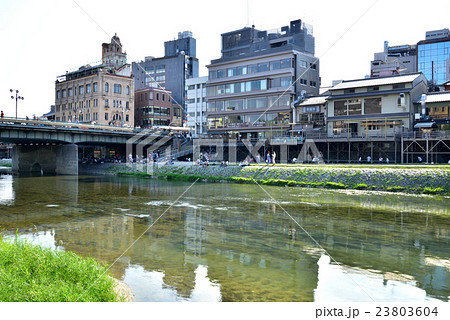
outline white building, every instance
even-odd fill
[[[208,78],[206,75],[205,77],[201,77],[186,79],[186,89],[187,93],[186,97],[187,115],[187,126],[193,129],[193,134],[195,138],[200,134],[206,133],[206,102],[205,98],[206,96],[206,92],[205,85]]]

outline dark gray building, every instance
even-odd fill
[[[227,134],[232,137],[241,136],[245,133],[247,137],[258,138],[265,138],[283,136],[291,129],[293,121],[293,102],[301,96],[307,96],[318,95],[320,84],[318,58],[314,57],[314,38],[309,28],[299,20],[290,21],[290,26],[285,26],[275,31],[260,31],[252,27],[238,30],[222,34],[222,57],[213,61],[208,65],[209,75],[206,87],[208,131],[213,134]]]
[[[135,90],[138,90],[149,87],[154,87],[163,88],[172,91],[172,100],[174,104],[182,106],[184,115],[186,111],[185,102],[186,95],[185,90],[185,80],[194,77],[198,77],[199,68],[198,61],[196,57],[196,42],[191,32],[179,33],[179,39],[165,42],[165,56],[157,58],[151,57],[146,57],[144,61],[132,63],[132,72],[134,76],[135,86]]]

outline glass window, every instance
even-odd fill
[[[217,73],[217,78],[223,78],[224,76],[224,70],[218,70]]]
[[[96,82],[94,83],[93,84],[93,92],[97,92],[98,90],[98,83]]]
[[[164,73],[165,71],[165,65],[160,65],[156,67],[156,73]]]
[[[249,65],[248,68],[248,74],[252,74],[258,72],[258,68],[256,64],[251,64],[253,65]]]
[[[364,101],[364,114],[376,114],[381,113],[381,98],[365,98]]]
[[[230,68],[228,69],[227,70],[227,76],[230,77],[235,76],[236,74],[236,68]]]
[[[247,74],[247,66],[240,66],[239,68],[238,66],[236,71],[237,75],[243,75]]]
[[[209,71],[209,77],[210,81],[212,79],[216,79],[217,77],[217,71]]]
[[[91,93],[91,84],[86,84],[86,93]]]
[[[307,68],[307,62],[303,60],[301,60],[299,61],[300,67],[305,68]]]
[[[119,84],[114,84],[114,93],[121,94],[122,92],[122,86]]]
[[[334,104],[334,116],[340,116],[347,115],[347,107],[345,99],[344,101],[335,101]]]
[[[292,67],[291,63],[291,59],[289,57],[288,59],[284,59],[280,61],[281,65],[282,70],[284,68],[290,68]]]
[[[241,82],[243,83],[235,83],[234,86],[234,93],[238,93],[245,92],[245,83]]]
[[[277,105],[280,106],[290,106],[291,100],[290,95],[285,94],[281,96],[280,97],[277,102]]]
[[[128,86],[126,86],[126,94],[129,95],[130,93],[130,87]]]
[[[109,83],[106,82],[105,85],[105,92],[109,92]]]
[[[290,86],[291,84],[291,77],[281,77],[280,80],[280,86],[283,87]]]
[[[62,98],[66,98],[66,91],[64,88],[62,91]]]
[[[353,115],[362,114],[362,106],[361,99],[351,99],[353,100],[348,100],[348,113],[349,115]]]
[[[79,94],[82,95],[84,94],[84,86],[79,86]]]
[[[276,70],[281,68],[281,62],[279,61],[273,61],[271,62],[270,63],[270,70]]]
[[[261,63],[259,64],[258,65],[258,72],[262,72],[270,70],[269,69],[269,63]]]
[[[68,96],[71,97],[73,96],[73,88],[68,88]]]

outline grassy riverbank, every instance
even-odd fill
[[[163,166],[154,170],[154,176],[171,180],[194,181],[198,178],[210,181],[227,181],[239,183],[258,183],[264,185],[318,187],[337,189],[360,189],[399,192],[433,194],[450,195],[450,167],[445,165],[437,167],[429,166],[414,165],[402,166],[397,165],[393,166],[350,165],[296,166],[289,165],[271,166],[250,166],[246,167],[232,166],[227,167],[213,166],[204,167],[196,166],[175,166]],[[137,167],[122,166],[111,168],[110,173],[141,175],[146,175],[145,171],[140,173]]]
[[[106,273],[102,275],[106,268],[91,258],[83,258],[71,252],[57,251],[32,245],[24,241],[18,239],[11,241],[6,240],[0,234],[0,302],[12,302],[49,301],[56,302],[81,301],[89,302],[114,301],[120,300],[114,290],[117,282]]]

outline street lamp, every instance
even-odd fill
[[[19,90],[10,89],[11,94],[12,93],[15,91],[16,108],[16,120],[17,118],[17,110],[18,100],[24,100],[24,97],[18,96]],[[11,96],[11,99],[14,99],[14,96]]]

